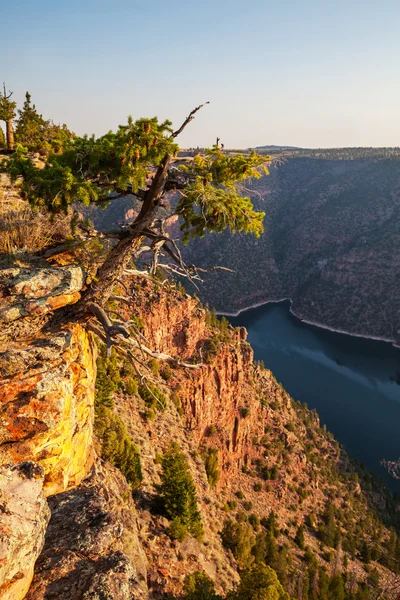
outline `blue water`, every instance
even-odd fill
[[[385,479],[392,489],[400,490],[400,483],[392,479],[380,464],[381,459],[396,460],[400,455],[400,386],[396,381],[400,374],[400,351],[387,343],[359,338],[332,332],[303,323],[290,314],[288,301],[252,309],[229,319],[236,326],[244,326],[248,331],[248,340],[253,347],[256,360],[262,360],[293,398],[307,403],[310,408],[316,408],[321,420],[350,454],[359,459],[372,471]]]

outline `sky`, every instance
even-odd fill
[[[210,146],[218,135],[228,148],[244,148],[270,144],[309,147],[374,146],[400,146],[400,2],[396,0],[238,0],[34,0],[0,0],[1,51],[0,56],[0,78],[21,105],[27,89],[40,113],[56,122],[65,123],[78,134],[86,133],[100,135],[126,121],[127,116],[169,118],[177,128],[193,107],[209,101],[179,139],[181,147]]]

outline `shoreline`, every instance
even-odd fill
[[[271,304],[278,304],[287,301],[290,303],[289,312],[297,319],[301,322],[315,327],[327,330],[332,332],[359,338],[375,341],[379,341],[391,344],[394,348],[400,348],[400,346],[396,344],[395,340],[387,338],[376,336],[352,333],[345,330],[331,327],[320,323],[316,321],[312,321],[301,317],[296,314],[292,307],[294,301],[290,298],[282,298],[274,300],[268,300],[256,303],[232,313],[228,312],[223,312],[217,311],[217,315],[229,317],[237,317],[241,314],[250,310]]]

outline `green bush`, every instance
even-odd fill
[[[176,408],[179,415],[182,416],[184,415],[184,410],[182,406],[180,398],[176,390],[174,390],[171,395],[171,400]]]
[[[110,357],[106,357],[106,348],[104,344],[101,344],[97,361],[97,373],[95,386],[96,392],[96,406],[107,406],[112,409],[113,403],[112,394],[120,387],[121,383],[120,369],[117,356],[113,348]]]
[[[153,409],[149,408],[151,409],[147,409],[144,414],[144,418],[148,421],[152,421],[156,418],[156,414]]]
[[[230,549],[237,560],[241,568],[242,568],[248,565],[252,558],[251,553],[255,540],[253,530],[250,524],[246,522],[239,523],[231,519],[227,519],[224,524],[221,534],[221,536],[224,547]]]
[[[169,364],[167,363],[163,365],[163,366],[161,369],[160,374],[163,379],[167,382],[171,380],[173,373],[171,368]]]
[[[222,600],[222,598],[215,593],[215,588],[214,583],[205,572],[197,571],[186,576],[184,583],[184,595],[182,600]]]
[[[153,375],[158,376],[160,373],[160,365],[159,361],[155,359],[151,359],[148,364],[149,367]]]
[[[241,580],[239,585],[236,590],[228,594],[227,600],[290,600],[289,596],[285,591],[280,583],[276,572],[270,567],[264,564],[260,563],[248,568],[241,574]]]
[[[168,530],[168,534],[171,539],[174,539],[182,542],[185,539],[187,531],[187,526],[184,522],[180,517],[175,517],[171,522]]]
[[[145,329],[145,322],[143,318],[141,316],[132,314],[134,315],[131,315],[131,320],[133,321],[136,326],[137,330],[142,334]]]
[[[96,433],[102,442],[101,451],[101,458],[108,460],[122,472],[133,491],[138,488],[142,480],[142,475],[139,451],[131,439],[123,422],[120,417],[107,406],[99,406],[96,412],[95,428]]]
[[[255,532],[256,531],[259,529],[260,524],[260,520],[258,516],[256,514],[252,513],[249,517],[248,521],[253,528]]]
[[[210,448],[204,451],[203,451],[201,455],[204,462],[208,481],[211,488],[215,486],[218,482],[220,478],[220,472],[218,466],[218,449],[214,448]]]
[[[125,379],[125,389],[126,393],[132,396],[138,393],[138,383],[136,379],[132,377],[129,377]]]
[[[139,394],[149,408],[152,408],[158,410],[164,410],[166,406],[166,400],[165,396],[155,385],[150,382],[140,383],[138,390]]]
[[[176,443],[171,443],[169,449],[163,456],[161,460],[162,469],[161,478],[161,485],[158,486],[159,498],[163,506],[167,516],[172,522],[170,532],[171,536],[176,536],[176,539],[183,539],[187,531],[201,541],[204,532],[199,511],[197,505],[197,497],[194,483],[187,464],[185,457]]]

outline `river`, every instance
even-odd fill
[[[400,455],[400,385],[395,381],[400,381],[400,351],[388,343],[355,337],[330,331],[303,323],[289,312],[289,302],[270,304],[243,312],[237,317],[228,317],[234,326],[244,326],[248,331],[248,339],[254,350],[256,360],[262,360],[293,398],[307,403],[310,408],[316,408],[321,420],[350,454],[359,459],[373,472],[384,479],[391,488],[400,492],[400,482],[392,479],[380,464],[381,459],[396,460]]]

